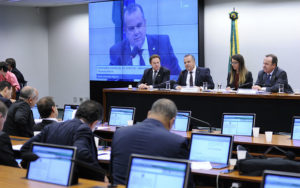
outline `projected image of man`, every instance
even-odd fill
[[[146,21],[143,10],[141,6],[135,3],[128,5],[124,12],[123,18],[124,24],[124,29],[126,37],[122,42],[116,44],[110,48],[110,65],[144,66],[151,65],[146,61],[151,55],[156,54],[160,55],[162,65],[170,70],[172,75],[176,75],[180,73],[180,68],[178,64],[178,60],[174,54],[172,46],[171,47],[169,36],[165,35],[146,35]]]

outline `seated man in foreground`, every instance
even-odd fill
[[[87,163],[91,166],[97,169],[102,170],[98,162],[97,156],[97,150],[94,139],[93,132],[95,128],[98,121],[102,119],[103,114],[102,106],[98,103],[94,101],[84,101],[79,107],[73,120],[69,120],[61,123],[54,123],[49,126],[44,127],[41,133],[32,138],[27,142],[25,143],[21,149],[21,152],[29,152],[32,142],[39,142],[62,145],[76,146],[77,150],[76,159]],[[103,181],[104,179],[104,174],[96,173],[85,168],[78,166],[79,177]]]
[[[159,88],[164,87],[165,84],[164,83],[170,79],[170,71],[167,69],[163,67],[161,67],[160,60],[160,56],[158,55],[152,55],[149,60],[152,67],[152,68],[147,69],[145,70],[142,78],[138,84],[138,88],[141,89],[147,89],[151,87],[151,86],[154,88]]]
[[[129,158],[132,153],[174,158],[179,158],[188,159],[188,145],[186,139],[168,131],[172,128],[177,112],[177,107],[170,99],[159,99],[153,104],[151,109],[148,113],[147,119],[133,126],[125,127],[119,129],[115,132],[112,143],[111,158],[113,184],[126,184],[126,176],[128,168]]]

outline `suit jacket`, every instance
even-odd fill
[[[12,103],[10,99],[4,98],[0,93],[0,99],[6,106],[8,109],[10,107]]]
[[[55,122],[57,121],[47,119],[43,119],[42,122],[39,123],[34,125],[33,130],[36,131],[41,131],[45,126]]]
[[[235,83],[234,85],[235,80],[234,79],[232,83],[230,83],[230,78],[231,74],[229,73],[228,72],[227,83],[227,87],[238,89],[239,88],[252,88],[253,82],[252,74],[249,70],[246,75],[246,79],[244,83],[238,86],[238,88],[235,88]],[[234,75],[235,77],[235,72]]]
[[[277,66],[274,70],[274,71],[271,78],[270,83],[269,85],[266,85],[265,82],[267,78],[267,73],[266,73],[262,70],[258,73],[258,77],[256,82],[255,85],[258,85],[262,87],[266,87],[266,91],[269,92],[278,92],[279,86],[279,84],[284,84],[284,92],[289,93],[293,93],[293,91],[291,87],[288,83],[288,80],[286,72],[278,67]]]
[[[10,135],[16,136],[27,137],[32,137],[33,135],[33,127],[35,123],[33,118],[33,114],[31,110],[31,108],[28,103],[22,100],[18,100],[18,101],[11,105],[11,107],[9,108],[6,121],[5,120],[3,131]]]
[[[117,130],[114,135],[112,143],[111,158],[111,166],[113,181],[114,184],[125,184],[126,177],[130,155],[134,153],[137,154],[141,154],[173,158],[181,158],[188,159],[188,148],[186,139],[178,135],[172,133],[165,129],[162,123],[156,120],[152,119],[147,119],[142,122],[130,127],[123,127]]]
[[[54,144],[62,145],[75,146],[77,147],[77,151],[76,158],[81,161],[87,162],[90,166],[101,169],[101,168],[98,162],[97,156],[98,156],[93,134],[89,126],[78,119],[74,119],[59,123],[54,123],[50,126],[45,126],[41,133],[33,137],[22,146],[21,152],[25,152],[30,150],[31,142],[38,142]],[[96,173],[84,168],[79,166],[78,169],[79,173],[79,177],[98,180],[104,181],[104,174]]]
[[[153,69],[151,68],[145,70],[142,78],[138,84],[138,85],[142,84],[153,85],[154,88],[161,87],[163,87],[164,83],[165,82],[169,80],[170,80],[170,71],[167,69],[163,67],[160,67],[160,68],[155,79],[154,83],[151,82],[153,82],[152,78],[153,74]]]
[[[147,35],[147,36],[149,55],[157,54],[160,55],[161,61],[161,66],[165,67],[165,68],[169,69],[172,75],[177,75],[179,74],[181,69],[180,68],[178,64],[178,60],[174,54],[169,38],[169,36],[165,35]],[[116,44],[110,48],[110,65],[128,65],[126,66],[132,65],[132,61],[130,44],[128,40],[126,39],[121,42]],[[143,60],[146,61],[148,60]]]
[[[11,141],[8,135],[4,132],[0,131],[0,165],[5,165],[9,166],[18,167],[18,164],[15,159],[14,153],[12,147]]]
[[[197,67],[196,69],[195,84],[197,86],[202,86],[204,81],[208,83],[208,89],[214,89],[214,83],[212,78],[210,74],[210,69],[208,68]],[[184,86],[186,86],[186,81],[188,72],[187,70],[183,70],[180,74],[177,81],[176,85],[174,87],[176,88],[177,85]]]

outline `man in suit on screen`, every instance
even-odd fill
[[[129,5],[128,5],[124,11],[124,28],[126,35],[126,39],[116,44],[110,48],[110,65],[139,66],[144,66],[150,64],[146,61],[151,55],[156,54],[160,55],[162,66],[168,68],[171,72],[172,75],[178,75],[181,69],[178,64],[178,60],[174,54],[173,49],[171,45],[169,37],[166,35],[146,35],[146,21],[142,7],[139,5],[134,3]]]

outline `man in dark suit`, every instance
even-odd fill
[[[6,106],[8,108],[10,107],[12,103],[11,99],[12,91],[12,87],[10,83],[6,81],[1,81],[0,84],[0,99]]]
[[[181,89],[183,85],[184,86],[190,86],[188,87],[197,86],[203,86],[203,82],[207,82],[207,88],[210,89],[214,89],[214,83],[212,77],[211,77],[209,68],[196,67],[195,61],[195,57],[193,55],[189,54],[188,54],[184,56],[184,63],[186,70],[183,70],[180,74],[177,81],[176,85],[174,86],[176,90],[177,89]]]
[[[145,21],[143,10],[141,6],[133,3],[129,5],[124,11],[124,27],[126,34],[126,39],[119,43],[118,43],[111,47],[110,52],[110,65],[128,65],[126,66],[135,65],[142,66],[149,65],[145,60],[149,58],[151,55],[156,54],[160,55],[162,64],[162,66],[170,70],[172,75],[178,75],[181,69],[178,64],[178,60],[174,54],[173,49],[170,43],[169,37],[166,35],[146,35],[146,19]]]
[[[187,159],[188,157],[187,140],[183,137],[169,132],[173,125],[177,112],[176,105],[171,100],[165,99],[159,99],[153,104],[151,109],[148,113],[147,119],[133,126],[124,127],[117,130],[114,135],[112,143],[111,158],[111,166],[113,182],[115,184],[125,184],[125,182],[128,166],[129,158],[132,153],[174,158],[180,158]]]
[[[54,123],[48,126],[44,127],[41,133],[32,138],[27,142],[25,143],[21,149],[21,152],[26,152],[30,150],[31,144],[33,142],[40,142],[53,144],[73,146],[77,146],[77,151],[76,158],[81,161],[85,162],[89,165],[102,171],[97,158],[97,150],[94,139],[93,132],[95,128],[98,121],[102,119],[102,112],[103,114],[102,106],[98,103],[94,101],[84,101],[79,107],[77,111],[74,119],[59,123]],[[104,174],[99,173],[95,173],[83,167],[78,166],[79,177],[103,181],[104,179]]]
[[[283,70],[277,66],[278,62],[278,57],[273,54],[269,54],[265,56],[263,64],[263,70],[262,70],[258,73],[258,77],[256,82],[252,89],[260,90],[270,92],[278,92],[279,88],[279,84],[284,84],[284,92],[289,93],[293,93],[293,91],[291,87],[288,83],[287,73]]]
[[[42,118],[42,122],[36,124],[33,128],[34,131],[40,131],[47,125],[52,123],[57,122],[57,118],[58,114],[57,108],[54,101],[53,102],[53,98],[48,96],[49,97],[44,97],[40,99],[37,103],[37,107],[41,118]]]
[[[152,67],[152,68],[147,69],[145,70],[142,78],[138,84],[138,88],[141,89],[147,89],[151,87],[155,88],[159,87],[158,88],[165,86],[164,82],[168,81],[170,78],[170,71],[167,69],[163,67],[161,67],[160,60],[160,56],[155,54],[151,56],[149,60]]]
[[[9,137],[6,133],[2,131],[4,122],[5,122],[6,117],[7,113],[7,109],[5,105],[0,101],[0,165],[4,165],[18,167],[18,163],[16,162],[14,154],[12,147],[11,141]]]
[[[38,99],[38,92],[35,88],[28,86],[26,86],[21,90],[19,100],[12,104],[8,111],[8,113],[7,118],[5,122],[3,131],[10,135],[16,136],[27,137],[32,137],[33,135],[33,127],[35,123],[34,121],[33,114],[31,108],[34,107]]]

